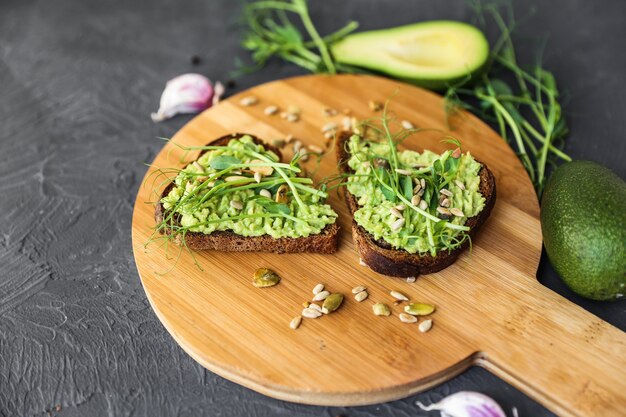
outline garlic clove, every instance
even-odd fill
[[[220,82],[216,83],[214,87],[209,79],[202,75],[190,73],[178,76],[168,81],[161,96],[159,109],[156,113],[152,113],[151,117],[154,122],[159,122],[170,118],[177,114],[192,113],[197,113],[217,103],[224,92],[224,87]]]
[[[506,417],[506,415],[500,406],[491,398],[481,393],[469,391],[461,391],[448,396],[439,402],[429,406],[425,406],[419,402],[415,403],[421,410],[428,411],[439,410],[443,415],[451,417]]]

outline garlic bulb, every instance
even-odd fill
[[[506,415],[500,406],[491,398],[481,393],[469,391],[462,391],[451,395],[436,403],[426,407],[419,402],[415,403],[421,409],[425,411],[440,410],[442,417],[506,417]]]
[[[150,115],[154,122],[159,122],[172,117],[177,114],[190,113],[196,113],[210,107],[218,102],[224,92],[224,87],[219,81],[213,86],[210,80],[203,75],[190,73],[178,76],[168,81],[160,99],[160,105],[157,112]]]

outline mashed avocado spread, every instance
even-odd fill
[[[312,187],[310,179],[296,176],[297,164],[281,164],[274,153],[255,143],[249,135],[230,141],[227,146],[207,147],[208,151],[197,160],[180,171],[174,181],[175,186],[161,201],[166,211],[176,213],[182,230],[209,234],[215,231],[231,231],[242,236],[255,236],[268,235],[274,238],[289,237],[295,238],[318,234],[328,225],[334,223],[337,215],[328,204],[324,204],[325,192]]]
[[[464,225],[467,219],[478,214],[484,207],[485,199],[479,192],[480,179],[478,173],[482,166],[468,153],[454,155],[452,151],[447,151],[440,155],[427,150],[421,153],[410,150],[391,152],[390,143],[368,141],[355,134],[348,141],[348,150],[351,156],[347,164],[354,172],[347,180],[347,190],[355,196],[360,207],[354,214],[355,221],[377,239],[382,239],[397,249],[403,249],[410,253],[435,255],[438,251],[454,249],[469,237],[466,232],[454,227]],[[399,190],[405,190],[404,200],[384,189],[377,177],[383,178],[398,178]],[[437,218],[434,222],[407,205],[406,200],[412,200],[415,206]],[[394,159],[393,154],[397,155],[397,165],[388,163]],[[424,188],[418,184],[423,180]]]

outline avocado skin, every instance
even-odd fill
[[[541,222],[544,244],[549,258],[555,269],[569,288],[581,296],[595,300],[614,300],[622,297],[626,290],[626,183],[610,170],[595,162],[589,161],[574,161],[562,165],[554,171],[546,186],[542,197]]]

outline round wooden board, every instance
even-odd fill
[[[454,131],[448,131],[442,97],[409,85],[376,77],[346,75],[298,77],[264,84],[230,98],[197,116],[174,136],[173,142],[182,145],[203,145],[220,136],[235,132],[252,133],[268,141],[292,134],[307,145],[325,146],[321,127],[330,121],[341,122],[343,109],[350,109],[357,119],[375,116],[368,106],[370,99],[383,102],[393,96],[390,108],[397,120],[410,120],[415,126],[434,129],[414,136],[405,142],[408,148],[442,151],[450,146],[440,142],[448,133],[462,141],[463,147],[489,166],[497,180],[497,202],[493,213],[473,243],[473,252],[463,254],[455,264],[439,273],[419,277],[416,283],[382,276],[361,265],[351,239],[349,215],[342,198],[334,192],[328,200],[338,213],[342,230],[340,250],[334,255],[202,252],[195,255],[203,271],[196,267],[190,254],[182,252],[175,266],[156,243],[144,248],[154,228],[153,206],[145,203],[157,199],[150,180],[139,190],[132,222],[133,248],[137,265],[148,299],[162,323],[186,352],[211,371],[264,394],[289,401],[322,405],[358,405],[397,399],[428,388],[454,376],[473,364],[483,365],[561,414],[617,416],[626,401],[623,375],[611,373],[610,369],[626,369],[624,334],[541,286],[534,277],[541,253],[541,234],[537,199],[529,179],[514,153],[500,137],[476,117],[464,112],[453,117]],[[346,301],[338,312],[315,320],[305,319],[298,330],[289,329],[289,321],[301,312],[303,302],[311,299],[311,289],[320,281],[331,291],[345,293]],[[397,289],[415,300],[436,304],[433,330],[422,335],[416,325],[402,323],[397,319],[402,306],[394,306],[388,291]],[[253,271],[260,267],[270,267],[284,277],[280,285],[264,290],[251,286]],[[166,145],[153,162],[156,167],[182,167],[182,151],[171,143]],[[266,105],[297,106],[302,110],[300,122],[293,123],[263,113]],[[323,159],[315,179],[336,173],[334,151]],[[392,317],[377,317],[371,312],[374,302],[384,302],[394,307]],[[356,285],[367,286],[370,297],[359,304],[353,299],[349,290]],[[250,108],[239,105],[241,97],[254,94],[260,102]],[[337,117],[325,117],[322,110],[327,107],[341,110]],[[178,256],[178,250],[170,248],[170,256]]]

